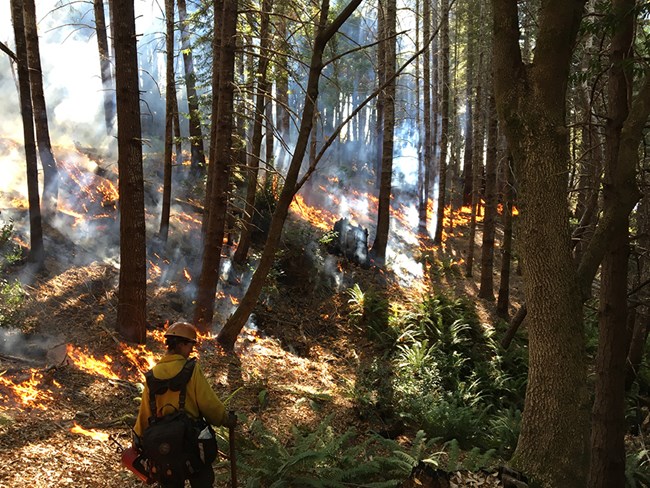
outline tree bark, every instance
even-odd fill
[[[213,111],[213,129],[216,143],[211,145],[210,154],[210,165],[214,167],[214,176],[211,185],[206,190],[210,195],[209,213],[202,258],[202,267],[198,287],[194,316],[194,323],[202,332],[207,332],[212,324],[215,295],[219,278],[221,255],[227,215],[230,170],[233,158],[232,138],[233,126],[235,49],[238,0],[224,0],[222,16],[215,15],[215,34],[221,33],[221,53],[215,54],[213,84],[213,93],[218,94],[218,106]],[[221,20],[221,27],[216,25]]]
[[[239,334],[249,317],[259,297],[267,275],[272,265],[283,227],[290,205],[296,192],[296,184],[306,151],[311,131],[312,120],[319,91],[318,85],[323,66],[323,53],[328,41],[335,34],[346,19],[354,12],[362,0],[354,0],[344,7],[340,14],[326,27],[326,21],[329,10],[329,2],[325,0],[322,5],[318,32],[315,40],[311,59],[303,112],[298,137],[293,155],[278,202],[271,221],[269,233],[257,269],[253,275],[246,293],[240,302],[239,306],[218,334],[217,341],[227,350],[232,350]]]
[[[206,164],[198,98],[196,87],[196,77],[193,65],[193,59],[189,33],[187,28],[188,22],[187,17],[186,0],[177,0],[179,15],[179,27],[181,35],[181,44],[184,62],[189,118],[189,129],[191,153],[191,166],[192,170],[195,175],[201,174],[204,170]]]
[[[110,135],[114,127],[115,113],[115,107],[113,81],[106,25],[104,6],[103,0],[93,0],[95,18],[96,32],[98,44],[98,49],[100,61],[100,66],[104,100],[104,112],[106,128],[106,133]]]
[[[480,287],[478,297],[494,301],[494,282],[493,278],[495,233],[497,210],[497,196],[496,192],[497,182],[497,143],[498,131],[495,101],[491,82],[490,86],[488,98],[488,123],[486,160],[485,209],[483,225],[483,236],[481,252],[481,272]]]
[[[585,0],[553,0],[543,3],[540,9],[534,62],[530,65],[523,64],[519,43],[518,6],[516,0],[493,0],[495,93],[499,115],[513,155],[519,183],[520,227],[518,234],[523,258],[529,341],[529,374],[520,436],[512,464],[545,487],[585,486],[588,460],[589,404],[586,383],[585,343],[582,316],[582,296],[570,247],[569,215],[566,194],[569,155],[567,134],[565,96],[570,64]]]
[[[262,140],[262,131],[265,114],[265,103],[270,94],[270,83],[267,76],[269,56],[266,52],[270,46],[270,39],[269,18],[272,8],[272,0],[263,0],[260,22],[260,54],[257,69],[257,74],[256,78],[258,81],[255,106],[254,123],[251,149],[246,170],[247,174],[247,184],[245,206],[242,231],[240,235],[240,239],[233,257],[234,262],[241,264],[245,261],[251,244],[252,226],[255,209],[255,198],[257,193],[260,156]]]
[[[441,78],[441,131],[440,154],[438,181],[438,192],[437,211],[436,228],[434,236],[434,244],[439,245],[442,243],[442,239],[444,223],[444,214],[447,203],[446,195],[447,179],[447,155],[449,143],[449,102],[450,90],[449,86],[450,82],[449,43],[449,0],[441,0],[440,10],[442,15],[441,22],[441,55],[442,59]]]
[[[30,227],[30,249],[27,261],[34,263],[38,271],[43,265],[45,257],[38,182],[38,174],[33,112],[28,63],[28,56],[24,20],[23,0],[11,0],[10,5],[16,45],[16,52],[21,115],[23,124],[23,130],[26,165]]]
[[[375,260],[382,265],[385,260],[390,223],[390,201],[392,190],[392,174],[394,137],[396,80],[394,75],[396,71],[395,61],[396,43],[395,35],[396,31],[396,7],[395,0],[387,0],[385,20],[386,26],[386,39],[384,49],[385,78],[388,82],[384,90],[383,131],[381,169],[376,236],[372,246],[371,252]]]
[[[504,200],[502,213],[503,225],[503,238],[501,246],[502,253],[501,257],[500,280],[496,309],[497,316],[508,319],[509,314],[509,303],[510,277],[512,250],[513,218],[513,210],[515,197],[514,184],[514,178],[512,164],[512,159],[509,155],[506,159],[504,172],[505,176],[505,188],[503,200]]]
[[[608,237],[607,250],[602,261],[599,313],[599,341],[596,362],[596,384],[592,418],[591,455],[589,487],[602,488],[625,485],[625,380],[627,355],[629,348],[630,331],[626,329],[628,311],[627,298],[629,243],[629,213],[633,207],[625,202],[636,202],[640,196],[635,179],[641,133],[638,127],[630,127],[635,123],[643,126],[649,113],[642,106],[650,101],[636,98],[634,110],[641,110],[644,116],[636,112],[630,116],[629,95],[632,89],[633,71],[629,62],[634,35],[635,15],[635,0],[613,0],[613,11],[615,28],[609,55],[610,63],[608,86],[609,115],[605,127],[606,145],[605,174],[603,188],[603,214],[611,218],[612,234]],[[643,88],[638,97],[648,96]],[[618,207],[623,207],[628,212],[620,212]]]
[[[31,94],[39,157],[43,168],[43,198],[42,203],[46,216],[53,216],[56,211],[58,197],[59,179],[57,165],[52,151],[48,123],[48,114],[43,89],[43,79],[40,56],[39,42],[36,21],[36,14],[34,0],[24,0],[24,16]]]
[[[174,0],[165,0],[166,42],[166,58],[165,123],[164,144],[163,167],[163,189],[159,235],[161,242],[167,243],[170,215],[172,184],[172,158],[174,101],[176,94],[174,74]]]
[[[426,233],[426,229],[429,217],[428,214],[428,205],[432,160],[432,150],[431,91],[431,49],[427,46],[422,54],[423,60],[423,71],[422,73],[423,85],[422,95],[423,99],[423,119],[424,137],[422,167],[422,176],[421,189],[418,196],[419,218],[419,226],[422,233]],[[431,13],[430,15],[430,0],[423,0],[423,37],[427,43],[430,36]]]
[[[117,330],[127,340],[144,344],[146,340],[146,243],[144,209],[144,193],[138,69],[134,8],[133,2],[128,0],[112,0],[113,11],[121,12],[114,24],[117,115],[118,129],[118,165],[120,208],[120,264],[117,321]]]

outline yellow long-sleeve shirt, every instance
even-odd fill
[[[218,426],[226,422],[227,418],[224,406],[210,386],[197,361],[194,367],[192,376],[186,387],[186,397],[184,410],[193,418],[204,417],[208,423]],[[181,354],[168,354],[162,357],[160,361],[153,369],[154,376],[159,379],[170,379],[177,375],[184,366],[186,360]],[[140,437],[149,424],[149,419],[152,415],[149,400],[149,387],[145,384],[137,420],[134,429],[137,435]],[[168,391],[163,394],[156,396],[156,406],[159,416],[174,412],[174,408],[178,409],[180,392]]]

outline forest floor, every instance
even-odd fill
[[[0,357],[0,487],[136,487],[142,484],[121,465],[116,442],[128,447],[137,410],[138,384],[149,360],[163,353],[161,335],[164,325],[185,316],[173,283],[148,287],[148,323],[151,327],[145,350],[123,343],[115,332],[118,270],[110,263],[90,260],[80,265],[66,264],[63,256],[74,252],[70,243],[59,243],[53,258],[48,259],[45,273],[24,289],[29,293],[20,315],[21,333],[0,338],[13,344]],[[256,327],[245,329],[239,337],[234,355],[225,355],[210,337],[202,340],[196,350],[203,368],[221,399],[228,399],[228,406],[247,419],[238,428],[238,435],[245,438],[250,420],[257,418],[281,439],[287,437],[293,425],[315,428],[325,416],[332,415],[332,427],[342,433],[353,426],[360,433],[385,429],[371,419],[360,419],[348,392],[360,364],[377,354],[376,345],[348,321],[348,295],[343,287],[327,296],[311,292],[298,274],[279,287],[276,299],[259,304],[255,312]],[[372,283],[382,281],[390,288],[391,296],[409,300],[410,290],[392,280],[374,266],[365,271],[340,259],[339,270],[346,282]],[[440,286],[475,299],[481,322],[491,323],[493,304],[476,298],[478,273],[471,279],[456,273],[448,283],[426,283],[424,287]],[[495,474],[454,473],[451,486],[501,486]],[[445,253],[458,259],[464,257],[467,248],[466,229],[460,228],[448,239]],[[95,434],[96,438],[73,432],[75,424]],[[227,480],[228,464],[223,462],[218,469]],[[513,297],[519,297],[516,275],[513,281]],[[18,275],[19,267],[9,272]]]

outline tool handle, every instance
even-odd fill
[[[237,488],[238,484],[237,479],[236,458],[235,441],[235,429],[237,422],[237,418],[235,412],[231,411],[230,410],[229,414],[229,442],[230,454],[231,476],[231,484],[232,488]]]

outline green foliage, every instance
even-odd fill
[[[407,307],[389,306],[388,323],[383,330],[385,336],[388,330],[398,337],[393,341],[379,340],[385,351],[385,358],[380,358],[369,368],[361,369],[351,396],[362,415],[369,417],[374,412],[381,419],[399,418],[425,431],[428,436],[441,438],[446,441],[453,439],[464,448],[492,449],[504,456],[510,455],[516,444],[527,377],[527,352],[522,338],[517,338],[505,352],[493,338],[496,331],[480,324],[474,306],[465,299],[456,299],[443,295],[431,295]],[[351,318],[354,323],[362,323],[367,315],[367,296],[357,286],[349,289]],[[508,324],[502,323],[496,326],[504,329]]]
[[[468,451],[463,451],[460,445],[456,439],[446,442],[445,447],[448,451],[448,457],[446,469],[449,472],[461,470],[476,471],[490,467],[495,463],[495,450],[490,450],[483,452],[478,448],[475,447]]]
[[[626,488],[638,488],[650,486],[650,451],[644,447],[642,448],[628,453],[626,457],[626,466],[625,470]]]
[[[351,429],[341,434],[336,433],[330,425],[331,417],[327,417],[312,432],[294,426],[289,441],[283,442],[265,428],[259,420],[254,420],[250,426],[250,435],[239,444],[237,455],[239,466],[248,487],[338,487],[353,486],[371,488],[392,488],[407,477],[413,467],[422,459],[437,465],[442,453],[431,453],[435,440],[427,440],[423,432],[419,432],[410,447],[406,449],[396,442],[387,440],[377,436],[370,436],[363,443],[355,444],[356,432]]]
[[[9,220],[8,222],[3,222],[0,228],[0,270],[4,269],[6,265],[10,265],[18,262],[23,258],[21,247],[12,242],[12,238],[14,231],[13,221]]]
[[[392,347],[395,343],[399,335],[399,331],[391,326],[389,318],[389,308],[388,301],[378,293],[371,289],[364,292],[357,283],[348,289],[347,293],[350,297],[348,301],[350,323],[355,326],[365,330],[369,336],[386,348]]]
[[[15,320],[19,312],[20,307],[24,301],[25,293],[20,282],[17,281],[9,282],[3,279],[0,282],[0,326],[7,326],[11,325],[15,326]]]

